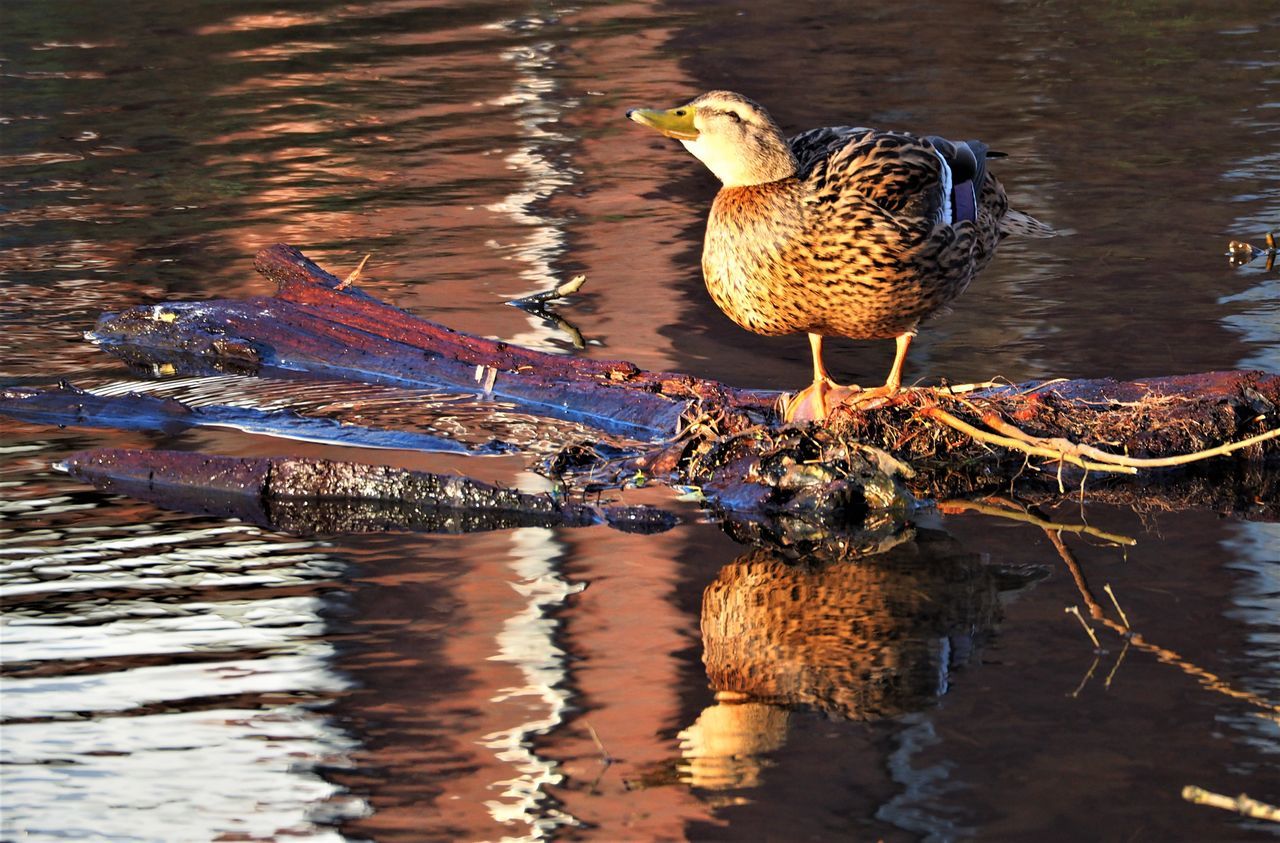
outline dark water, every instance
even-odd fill
[[[1069,569],[1044,532],[975,515],[934,516],[862,561],[791,564],[703,522],[647,538],[613,531],[526,529],[476,535],[289,536],[92,492],[50,469],[72,450],[106,445],[374,460],[543,488],[521,460],[349,451],[212,430],[166,435],[0,424],[0,598],[4,603],[0,804],[4,839],[943,839],[1274,840],[1278,828],[1181,801],[1184,784],[1280,803],[1280,529],[1200,511],[1130,511],[1074,500],[1052,516],[1137,540],[1130,548],[1071,533],[1062,538],[1110,616],[1109,584],[1143,645],[1101,628],[1098,654],[1066,607],[1084,604]],[[250,264],[255,249],[285,240],[339,271],[373,253],[363,284],[371,293],[458,328],[527,344],[781,389],[808,372],[803,340],[759,340],[732,327],[702,292],[696,256],[713,179],[677,147],[620,119],[628,105],[672,105],[708,87],[734,87],[768,104],[787,129],[845,121],[984,139],[1012,156],[998,168],[1015,202],[1071,235],[1008,246],[951,313],[928,327],[914,348],[908,376],[928,380],[1160,374],[1249,366],[1280,372],[1280,278],[1256,266],[1232,271],[1221,256],[1226,241],[1280,227],[1280,18],[1273,3],[732,3],[194,3],[6,1],[0,8],[0,371],[5,380],[121,391],[145,388],[193,401],[246,404],[506,436],[546,451],[573,432],[461,399],[344,385],[185,378],[145,382],[81,338],[100,312],[145,302],[265,293]],[[571,316],[589,345],[501,303],[581,271],[590,279]],[[889,364],[888,343],[835,343],[830,361],[840,376],[872,382]],[[636,498],[697,512],[655,489]]]

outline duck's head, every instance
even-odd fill
[[[687,104],[663,111],[633,108],[627,112],[628,118],[678,140],[716,175],[727,188],[772,182],[795,175],[797,163],[780,129],[763,107],[742,95],[727,91],[713,91],[701,95]]]

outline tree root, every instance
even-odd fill
[[[1268,718],[1280,714],[1280,704],[1254,693],[1234,687],[1225,679],[1193,663],[1176,652],[1147,641],[1142,634],[1133,629],[1110,588],[1106,590],[1121,619],[1118,621],[1108,616],[1105,609],[1096,598],[1075,555],[1066,545],[1058,531],[1052,527],[1041,525],[1045,533],[1069,571],[1092,620],[1106,627],[1125,641],[1126,646],[1151,654],[1160,662],[1174,666],[1210,690],[1261,709]],[[1090,637],[1098,648],[1097,637],[1089,630]]]
[[[963,433],[975,441],[1046,458],[1053,462],[1068,463],[1089,472],[1137,474],[1139,469],[1178,467],[1239,451],[1280,437],[1280,427],[1242,439],[1188,453],[1159,457],[1137,457],[1105,451],[1093,445],[1074,442],[1064,437],[1044,437],[1031,435],[1002,418],[996,410],[978,408],[970,402],[938,389],[934,394],[963,404],[980,416],[981,422],[990,430],[984,430],[959,418],[934,402],[918,409],[920,415]],[[1166,400],[1152,397],[1151,401]]]
[[[1070,463],[1088,471],[1112,472],[1137,474],[1135,467],[1087,461],[1080,456],[1081,448],[1065,439],[1045,439],[1031,436],[1013,426],[1001,422],[1002,435],[981,430],[961,420],[937,405],[924,407],[920,411],[921,415],[939,422],[969,436],[977,441],[1025,452],[1030,455],[1047,457],[1053,460]],[[994,428],[988,415],[984,413],[983,422]]]
[[[1115,390],[1116,394],[1060,394],[1053,384],[1069,390],[1081,382],[1054,381],[1013,392],[1013,387],[919,388],[903,391],[893,406],[868,412],[844,407],[832,422],[838,430],[898,454],[906,461],[927,468],[931,460],[953,470],[966,448],[978,447],[969,462],[987,464],[1020,453],[1027,468],[1039,468],[1028,459],[1037,456],[1050,465],[1072,466],[1088,473],[1135,475],[1145,469],[1176,468],[1280,440],[1280,426],[1241,437],[1274,418],[1275,404],[1243,383],[1239,401],[1227,395],[1202,398],[1192,389],[1163,391],[1153,389],[1130,396],[1134,389]],[[1107,445],[1124,453],[1076,439],[1080,432],[1111,440]],[[1035,433],[1009,420],[1009,416],[1030,421],[1042,430]],[[945,438],[944,429],[961,434],[964,439]],[[1189,449],[1173,453],[1172,441]]]
[[[988,498],[983,500],[966,500],[960,499],[940,501],[936,503],[936,509],[945,514],[953,514],[963,512],[971,512],[1031,524],[1056,533],[1068,532],[1090,536],[1115,545],[1134,546],[1138,542],[1132,537],[1108,532],[1087,525],[1052,521],[1042,517],[1009,500],[997,498]]]

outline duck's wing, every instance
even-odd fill
[[[999,156],[980,141],[951,141],[938,136],[920,137],[908,134],[848,127],[835,127],[810,131],[791,139],[792,147],[800,163],[800,176],[822,192],[854,190],[894,217],[897,222],[912,227],[975,221],[986,181],[986,158]]]
[[[963,283],[989,260],[1000,237],[999,220],[1008,206],[1000,182],[985,171],[986,149],[982,144],[943,142],[901,133],[868,130],[847,137],[843,146],[827,145],[828,155],[815,161],[804,183],[803,202],[811,260],[816,264],[844,264],[846,274],[893,284],[904,278],[915,278],[926,284]],[[957,189],[967,191],[967,197],[957,197]],[[976,177],[983,180],[980,188],[973,187]]]
[[[798,162],[798,176],[802,181],[807,179],[817,165],[824,162],[842,149],[854,139],[873,131],[863,127],[838,126],[819,128],[803,132],[791,138],[788,142]]]

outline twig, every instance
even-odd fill
[[[526,309],[530,313],[548,320],[568,335],[573,346],[578,349],[586,349],[586,342],[579,328],[575,325],[555,312],[534,306]]]
[[[937,391],[946,394],[953,395],[964,394],[981,390],[1011,385],[1005,381],[988,380],[990,381],[954,385],[948,384],[937,387]]]
[[[1068,378],[1055,378],[1044,381],[1017,394],[1020,397],[1028,395],[1055,384],[1068,382]]]
[[[1125,644],[1115,662],[1104,683],[1104,688],[1109,690],[1113,679],[1124,659],[1131,645],[1130,641],[1126,639]]]
[[[600,782],[605,774],[612,766],[615,760],[606,750],[594,727],[588,722],[584,720],[587,729],[601,755],[601,766],[599,771],[594,779],[588,788],[588,792],[592,794],[599,793],[598,789]]]
[[[602,762],[607,766],[615,762],[615,758],[609,754],[594,727],[588,721],[583,721],[592,739],[600,753]]]
[[[541,305],[547,302],[569,296],[578,291],[584,284],[586,280],[586,275],[578,275],[565,282],[551,289],[506,302],[509,305],[521,308],[535,308],[540,309]]]
[[[1094,674],[1100,662],[1100,656],[1096,652],[1094,659],[1088,670],[1076,688],[1071,695],[1072,698],[1077,698]]]
[[[1109,583],[1104,585],[1104,590],[1110,598],[1126,629],[1130,629],[1131,627],[1127,617],[1120,605]]]
[[[1074,457],[1081,460],[1086,459],[1110,466],[1121,466],[1134,469],[1177,466],[1231,453],[1242,448],[1280,437],[1280,427],[1245,439],[1192,453],[1159,458],[1139,458],[1109,453],[1090,445],[1075,443],[1063,438],[1041,438],[1030,435],[1004,420],[993,411],[983,414],[982,422],[999,433],[1029,445],[1060,453],[1065,457]],[[1075,459],[1067,459],[1075,464],[1083,465]]]
[[[1086,525],[1055,522],[1021,509],[1012,509],[974,501],[956,499],[937,502],[935,506],[942,513],[956,513],[968,511],[1034,525],[1056,533],[1067,532],[1089,535],[1119,545],[1133,546],[1137,544],[1137,540],[1124,535],[1111,533]]]
[[[1078,606],[1073,605],[1064,609],[1064,613],[1074,614],[1077,618],[1096,648],[1101,649],[1100,643],[1096,635],[1084,618]]]
[[[1046,529],[1046,534],[1054,544],[1072,576],[1092,618],[1123,637],[1134,647],[1155,656],[1159,661],[1176,666],[1187,675],[1195,678],[1205,687],[1234,699],[1243,701],[1272,713],[1280,712],[1280,705],[1250,692],[1236,689],[1214,674],[1190,662],[1174,651],[1147,642],[1142,635],[1106,617],[1102,607],[1093,595],[1078,562],[1072,553],[1055,533]]]
[[[371,253],[365,255],[356,268],[341,282],[334,288],[337,290],[344,290],[350,287],[360,276],[366,264],[371,257]]]
[[[1280,823],[1280,808],[1251,798],[1244,794],[1233,797],[1218,794],[1193,785],[1186,785],[1181,794],[1183,799],[1194,804],[1205,805],[1236,812],[1247,817]]]
[[[586,275],[577,275],[568,281],[551,289],[517,299],[507,301],[506,304],[519,308],[550,323],[567,334],[574,347],[580,349],[586,348],[586,342],[580,330],[575,325],[545,306],[549,302],[566,297],[578,291],[586,281]]]
[[[1066,564],[1083,599],[1090,612],[1091,617],[1097,620],[1106,622],[1105,616],[1085,578],[1079,564],[1074,555],[1064,542],[1059,534],[1046,529],[1045,534]]]

